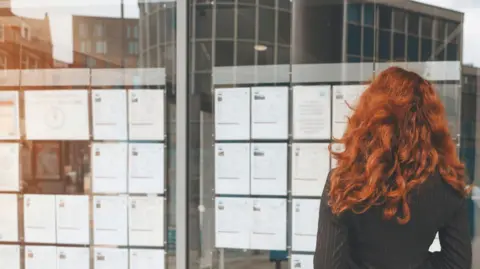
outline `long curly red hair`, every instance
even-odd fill
[[[411,219],[407,195],[417,186],[425,182],[430,175],[438,171],[444,180],[462,195],[467,195],[469,191],[465,179],[464,165],[460,161],[456,153],[456,146],[449,133],[445,110],[432,85],[416,73],[397,67],[391,67],[378,75],[360,97],[350,117],[343,137],[334,141],[344,146],[344,152],[335,152],[330,146],[330,151],[338,166],[332,172],[329,193],[329,204],[333,213],[337,215],[349,210],[357,214],[363,213],[373,206],[382,206],[385,220],[396,217],[399,224],[405,224]]]

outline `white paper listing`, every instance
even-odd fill
[[[129,260],[128,253],[128,249],[110,248],[94,248],[94,269],[128,269],[128,258]]]
[[[92,90],[92,97],[93,135],[95,140],[127,140],[127,95],[126,90],[112,90]]]
[[[250,137],[250,88],[220,88],[215,90],[215,140],[248,140]]]
[[[348,122],[348,118],[352,113],[351,108],[355,107],[359,97],[364,91],[366,87],[365,85],[339,85],[337,86],[333,86],[333,128],[332,133],[333,137],[338,139],[342,137],[345,131]]]
[[[289,120],[288,115],[288,87],[253,87],[251,93],[252,113],[251,118],[252,116],[252,139],[288,139],[288,124]]]
[[[136,143],[132,144],[129,144],[129,166],[128,187],[129,193],[137,193],[160,194],[164,193],[165,184],[164,183],[164,144],[156,143]]]
[[[54,246],[25,246],[25,269],[45,269],[56,268],[57,262],[56,255],[57,257],[57,248]]]
[[[94,220],[93,224],[94,228],[94,243],[97,245],[127,245],[127,223],[128,219],[127,212],[127,198],[122,196],[94,196],[94,212],[93,216]]]
[[[25,242],[32,243],[56,243],[56,228],[55,197],[54,195],[24,195],[24,224]]]
[[[93,184],[92,188],[94,193],[127,193],[127,178],[128,156],[128,143],[93,143],[91,149],[92,153],[91,157],[92,163],[92,178]]]
[[[20,145],[17,143],[0,143],[0,191],[12,191],[12,192],[20,190],[20,170],[19,163]]]
[[[250,144],[246,143],[237,144],[227,143],[219,143],[215,145],[215,194],[244,194],[246,195],[250,193]]]
[[[287,244],[287,199],[271,198],[257,198],[259,199],[253,199],[252,211],[253,209],[253,219],[252,228],[250,232],[250,248],[257,250],[286,250]]]
[[[251,145],[251,194],[256,195],[287,195],[287,190],[287,143],[256,143]]]
[[[56,269],[90,269],[90,248],[70,247],[57,247],[57,265]]]
[[[291,268],[294,269],[314,269],[313,264],[314,266],[314,257],[315,256],[311,255],[293,254],[291,257]]]
[[[165,269],[165,255],[164,250],[156,249],[130,249],[130,269]]]
[[[165,92],[162,90],[136,90],[129,90],[129,138],[132,140],[164,140],[164,130],[165,114],[164,110],[165,102]]]
[[[150,196],[148,197],[129,197],[129,213],[128,217],[129,237],[129,246],[139,246],[160,247],[164,245],[164,197],[154,197]]]
[[[331,125],[330,86],[295,86],[293,89],[293,135],[294,139],[330,139]]]
[[[0,245],[0,268],[5,269],[20,269],[20,246],[18,245]]]
[[[292,174],[292,194],[296,196],[321,196],[330,168],[330,154],[328,150],[328,143],[294,143],[292,146],[291,156],[292,164],[291,170]]]
[[[13,139],[17,139],[20,137],[20,133],[19,122],[20,124],[19,115],[19,98],[18,91],[1,91],[0,94],[0,139],[4,140]]]
[[[251,227],[252,217],[252,200],[249,198],[231,198],[217,197],[215,200],[215,244],[216,248],[241,249],[249,249],[250,245],[249,235]]]
[[[85,195],[56,195],[56,225],[57,243],[62,244],[87,244],[90,242],[89,237],[89,198]]]
[[[320,199],[293,199],[292,202],[293,209],[292,210],[292,250],[294,251],[313,252],[315,249],[317,234],[318,221],[320,204]]]
[[[18,199],[16,194],[0,194],[0,241],[5,242],[17,242],[19,238],[18,234]]]
[[[89,140],[89,131],[88,90],[37,90],[35,91],[25,91],[25,113],[26,135],[29,140]]]

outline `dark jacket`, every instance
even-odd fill
[[[373,207],[361,215],[350,212],[343,213],[339,216],[334,216],[328,204],[328,191],[330,187],[330,174],[323,192],[319,219],[316,249],[314,259],[314,269],[471,269],[472,253],[468,218],[467,199],[463,197],[449,185],[436,173],[416,189],[412,191],[409,197],[409,203],[411,214],[411,220],[405,225],[398,224],[395,219],[387,220],[382,219],[383,211],[381,206]],[[429,248],[433,241],[438,231],[442,250],[434,253],[429,252]]]

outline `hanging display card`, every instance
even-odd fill
[[[89,236],[89,198],[85,195],[56,195],[56,225],[57,243],[62,244],[89,244],[90,241]]]
[[[94,243],[97,245],[127,245],[127,222],[128,218],[127,213],[127,198],[122,196],[94,196],[94,212],[93,216],[94,220],[93,222],[94,230]]]
[[[332,136],[338,139],[342,137],[346,129],[348,121],[348,117],[352,114],[352,109],[350,109],[355,107],[359,97],[365,91],[366,85],[338,85],[333,87],[333,125]]]
[[[112,90],[92,90],[92,107],[93,129],[93,136],[95,140],[127,140],[127,95],[126,90]]]
[[[0,268],[5,269],[20,269],[20,258],[21,260],[20,253],[20,246],[18,245],[0,245]]]
[[[16,242],[19,240],[18,221],[18,199],[16,194],[0,194],[0,242]]]
[[[330,154],[328,150],[328,143],[294,143],[292,146],[291,156],[292,164],[291,168],[292,174],[292,194],[295,196],[321,196],[330,168]]]
[[[56,268],[57,262],[56,255],[57,257],[57,248],[54,246],[25,246],[25,269],[45,269]]]
[[[318,224],[318,220],[320,205],[320,199],[293,199],[292,202],[292,219],[292,250],[295,251],[312,252],[315,250],[317,234]]]
[[[56,214],[55,210],[56,202],[54,195],[31,195],[29,194],[24,196],[24,224],[25,242],[32,243],[56,243]]]
[[[164,198],[162,197],[142,196],[144,197],[129,197],[129,211],[128,218],[129,246],[139,246],[160,247],[164,245]]]
[[[288,113],[289,108],[288,105],[288,96],[289,94],[288,87],[255,87],[251,89],[252,121],[251,127],[252,129],[252,139],[288,139],[288,124],[289,120]]]
[[[313,255],[309,255],[293,254],[291,257],[291,268],[294,269],[314,269],[313,264],[314,266],[314,257]]]
[[[128,249],[111,248],[94,248],[94,269],[128,269],[129,265],[128,258],[129,260],[128,253]]]
[[[165,269],[165,255],[164,250],[154,249],[130,249],[130,269]]]
[[[29,140],[89,140],[89,125],[88,90],[36,90],[34,91],[25,91],[25,114],[26,136]]]
[[[93,143],[91,147],[92,177],[92,189],[94,193],[126,193],[127,191],[128,143]]]
[[[133,89],[135,90],[129,90],[129,136],[130,140],[147,140],[151,141],[156,140],[164,140],[165,130],[165,92],[162,90],[145,90]]]
[[[134,143],[129,145],[129,166],[128,187],[129,193],[158,194],[164,193],[165,184],[164,181],[164,144],[156,143]]]
[[[250,137],[250,88],[219,88],[215,90],[215,140],[248,140]]]
[[[331,125],[331,115],[330,86],[295,86],[293,89],[293,139],[330,139]]]
[[[251,195],[286,195],[287,193],[287,143],[255,143],[251,145]]]
[[[250,192],[250,144],[244,143],[240,144],[224,143],[219,143],[215,145],[215,194],[240,194],[248,195]]]
[[[16,143],[0,143],[0,191],[9,191],[16,192],[20,191],[20,171],[19,162],[20,148],[20,144]]]
[[[57,265],[56,269],[90,269],[90,248],[62,247],[57,247]]]
[[[250,198],[231,198],[217,197],[215,200],[215,244],[216,248],[241,249],[248,249],[250,246],[250,232],[252,217],[252,202]]]
[[[278,198],[259,198],[257,199],[253,199],[252,211],[253,219],[252,228],[250,232],[250,248],[257,250],[286,250],[287,246],[287,200]]]
[[[20,121],[19,114],[19,96],[18,91],[1,91],[0,94],[0,140],[19,139],[20,137],[20,129],[19,125]]]

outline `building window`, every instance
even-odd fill
[[[96,24],[94,28],[94,35],[97,37],[102,37],[104,34],[104,25],[99,23],[100,24]]]
[[[352,56],[350,54],[347,58],[347,61],[353,63],[351,62],[356,63],[357,63],[361,62],[361,58],[356,56]]]
[[[373,28],[368,27],[364,27],[363,47],[363,56],[366,57],[373,57],[374,53],[374,43],[375,41],[374,32]]]
[[[5,26],[2,24],[0,24],[0,42],[4,42],[5,40]]]
[[[430,38],[432,38],[433,28],[433,19],[428,17],[423,17],[422,20],[421,25],[422,33],[421,33],[423,37]]]
[[[130,41],[128,44],[128,53],[131,54],[135,55],[139,53],[139,46],[137,41]]]
[[[379,43],[378,47],[379,47],[379,55],[380,60],[386,61],[390,60],[391,56],[390,48],[391,46],[391,36],[389,31],[383,31],[381,30],[379,34]]]
[[[414,35],[418,35],[419,29],[419,15],[414,13],[410,13],[408,16],[408,33]]]
[[[436,22],[436,39],[442,41],[445,39],[445,22],[437,19]]]
[[[23,23],[21,30],[21,34],[22,38],[29,40],[30,40],[30,30],[28,25],[24,24]]]
[[[139,38],[139,26],[137,25],[136,24],[133,28],[133,37],[137,39]]]
[[[374,8],[373,4],[365,4],[364,9],[364,24],[366,25],[373,26],[374,24]]]
[[[393,56],[395,61],[404,61],[405,59],[405,35],[400,33],[395,33],[394,36],[393,46],[394,46],[393,52]]]
[[[80,52],[85,53],[90,53],[91,49],[91,42],[89,41],[81,41],[80,46]]]
[[[457,61],[459,60],[458,53],[458,46],[457,44],[449,43],[447,46],[447,61]]]
[[[360,23],[361,21],[361,4],[348,4],[347,9],[348,17],[348,21],[351,22],[356,23]]]
[[[421,61],[428,61],[432,56],[436,56],[434,55],[432,55],[432,41],[428,39],[422,38],[421,43]]]
[[[7,56],[2,54],[0,56],[0,69],[4,69],[4,70],[8,69],[7,62]]]
[[[86,37],[88,34],[88,25],[85,23],[80,23],[79,26],[79,33],[81,37]]]
[[[412,36],[408,36],[407,53],[408,61],[418,61],[419,59],[419,48],[418,50],[419,43],[419,39],[416,37]]]
[[[96,66],[96,61],[95,59],[91,57],[87,57],[86,59],[86,63],[87,67],[92,68]]]
[[[353,55],[361,55],[361,27],[356,25],[348,25],[348,42],[347,53]]]
[[[96,44],[96,50],[95,48],[96,53],[105,54],[107,53],[107,46],[106,41],[97,41]]]
[[[379,9],[379,27],[382,29],[391,29],[392,21],[392,9],[389,7],[384,6],[380,6]]]
[[[394,30],[401,32],[405,32],[406,16],[404,12],[399,10],[396,10],[394,13]]]

